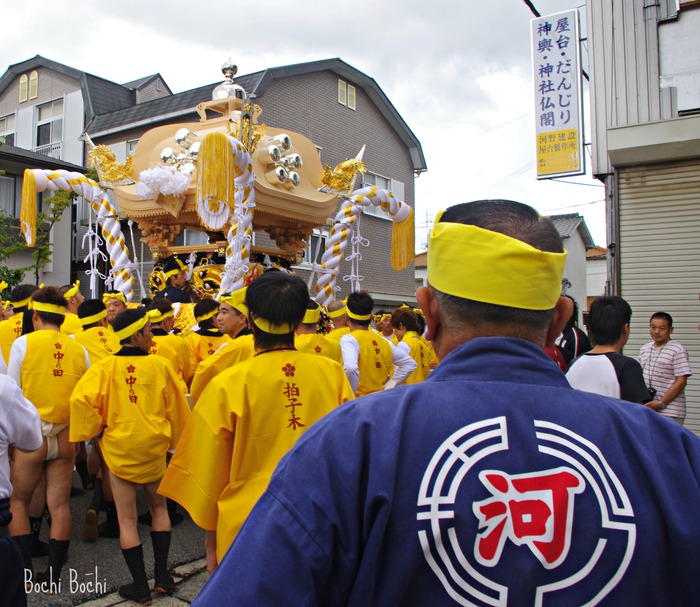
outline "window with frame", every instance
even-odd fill
[[[29,82],[28,75],[24,74],[20,76],[19,85],[19,102],[22,103],[28,101],[28,86]]]
[[[356,90],[355,86],[349,84],[340,78],[338,81],[338,103],[347,107],[352,110],[356,110]]]
[[[0,117],[0,138],[3,139],[4,143],[8,145],[14,145],[15,139],[15,114],[10,114],[6,116]]]
[[[326,243],[328,236],[328,232],[314,229],[310,238],[308,246],[304,250],[300,266],[310,266],[314,263],[320,265],[326,247]]]
[[[19,217],[19,209],[17,208],[16,191],[16,178],[13,176],[0,175],[0,209],[10,216],[15,217]]]
[[[404,186],[403,182],[376,174],[368,172],[362,176],[363,187],[374,186],[390,192],[399,200],[403,201],[404,197]],[[363,213],[386,219],[390,219],[390,215],[379,206],[371,204],[363,206]]]
[[[36,147],[39,147],[61,142],[63,133],[63,100],[60,99],[37,106],[36,143]]]
[[[29,80],[29,99],[36,99],[38,96],[38,71],[34,70],[30,73]]]
[[[127,157],[133,154],[137,145],[139,141],[139,139],[133,139],[135,140],[130,140],[126,142],[126,155]]]

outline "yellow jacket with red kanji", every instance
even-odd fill
[[[169,361],[161,356],[148,354],[136,348],[124,348],[116,355],[104,358],[90,368],[75,388],[71,397],[71,419],[70,440],[76,442],[89,439],[99,434],[104,426],[100,441],[101,452],[109,470],[119,478],[136,483],[148,483],[160,479],[165,471],[167,451],[175,448],[185,427],[190,411],[179,379]]]
[[[262,353],[219,374],[202,393],[193,411],[187,427],[160,485],[159,492],[175,500],[188,510],[194,521],[205,530],[216,530],[218,559],[222,558],[253,506],[264,491],[277,464],[306,429],[341,403],[354,397],[342,367],[330,359],[293,350],[274,350]]]
[[[20,337],[12,344],[8,374],[15,378],[22,389],[25,397],[36,406],[42,421],[57,424],[70,424],[70,397],[73,389],[88,368],[88,356],[86,350],[71,337],[56,330],[41,329]]]
[[[251,332],[250,334],[242,335],[232,340],[227,342],[214,354],[201,362],[197,366],[190,388],[190,393],[193,399],[197,400],[210,381],[220,373],[225,370],[242,361],[252,359],[255,353],[253,335]]]
[[[101,326],[96,326],[75,334],[73,338],[86,349],[90,358],[91,365],[102,359],[106,356],[111,355],[119,351],[121,347],[119,341],[114,331],[107,327]]]
[[[339,363],[341,366],[343,363],[342,352],[338,340],[331,340],[325,335],[316,333],[314,334],[305,334],[295,335],[295,346],[298,351],[324,356]]]

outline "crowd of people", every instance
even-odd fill
[[[174,587],[168,564],[172,527],[182,518],[178,505],[202,528],[210,577],[194,605],[373,605],[530,604],[547,595],[560,604],[693,604],[700,594],[694,563],[700,549],[700,439],[684,428],[685,388],[691,372],[686,348],[672,338],[673,318],[664,311],[650,317],[650,341],[634,359],[621,353],[629,337],[632,309],[621,297],[601,297],[590,306],[588,336],[580,329],[574,300],[560,294],[566,254],[554,226],[528,206],[509,201],[478,201],[450,207],[435,223],[428,248],[429,285],[416,293],[420,307],[378,311],[368,292],[354,292],[324,309],[311,299],[304,281],[287,272],[267,271],[243,289],[193,304],[194,326],[178,332],[175,316],[188,299],[184,293],[186,266],[172,258],[165,289],[143,305],[130,305],[121,292],[107,291],[101,299],[83,299],[78,283],[60,288],[17,285],[11,292],[12,315],[0,323],[0,412],[0,530],[0,582],[6,605],[25,605],[24,580],[59,579],[71,538],[70,495],[74,469],[94,495],[85,516],[83,542],[116,536],[132,579],[118,588],[121,596],[143,606]],[[50,516],[47,570],[34,572],[38,528],[46,508]],[[137,523],[146,517],[150,525],[155,569],[147,574]],[[138,516],[136,495],[142,486],[149,511]]]

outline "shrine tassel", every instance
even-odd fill
[[[393,269],[400,271],[407,268],[415,257],[414,246],[415,233],[414,230],[414,220],[413,209],[411,208],[408,216],[401,222],[393,222],[392,232],[391,264]]]

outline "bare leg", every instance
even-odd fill
[[[136,491],[137,485],[134,483],[120,478],[110,473],[109,478],[116,507],[120,530],[120,547],[124,550],[139,546],[140,540],[137,529]]]
[[[11,536],[19,536],[31,533],[29,518],[29,509],[33,494],[40,482],[44,467],[44,460],[47,452],[46,439],[44,439],[42,446],[36,451],[28,453],[15,448],[10,462],[11,476],[11,482],[13,486],[13,492],[10,499],[10,507],[13,517],[9,525],[9,532]]]
[[[152,531],[171,531],[171,524],[167,509],[167,505],[165,497],[157,493],[157,492],[161,480],[143,485],[152,519]]]
[[[69,442],[69,428],[66,428],[57,435],[59,453],[56,459],[46,462],[46,494],[47,504],[51,518],[50,539],[63,540],[70,540],[72,521],[70,506],[70,494],[75,456],[75,446]]]

